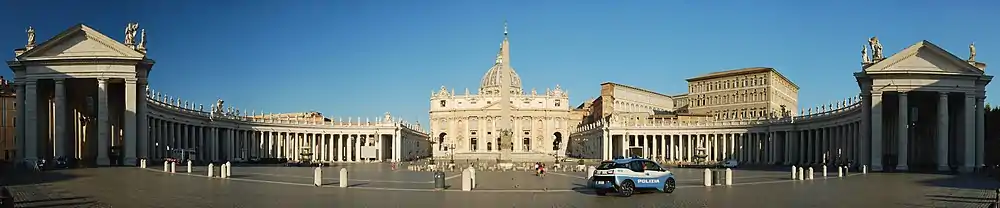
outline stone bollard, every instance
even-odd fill
[[[192,161],[188,160],[187,163],[187,167],[186,169],[187,173],[191,173],[192,171]]]
[[[470,172],[471,180],[471,185],[474,190],[477,187],[478,183],[477,184],[476,169],[471,167],[469,168]]]
[[[463,179],[462,186],[462,190],[465,191],[471,191],[472,187],[472,183],[471,169],[464,169],[462,173],[462,181]]]
[[[838,178],[843,177],[843,168],[845,167],[839,166],[838,167],[838,176],[837,176]]]
[[[344,188],[348,187],[348,172],[346,168],[341,168],[340,172],[339,185],[340,187]]]
[[[207,175],[209,177],[213,177],[214,173],[214,164],[210,163],[208,166],[208,170]]]
[[[163,170],[165,172],[170,172],[169,167],[169,163],[168,161],[164,161]]]
[[[813,180],[814,178],[814,171],[813,167],[809,167],[807,174],[808,180]]]
[[[226,172],[225,170],[226,177],[231,177],[231,171],[232,167],[230,162],[227,162],[226,165]]]
[[[828,169],[826,165],[823,165],[822,168],[822,172],[823,178],[827,178],[828,176]]]
[[[797,173],[797,167],[793,165],[792,168],[791,175],[791,179],[794,180],[796,179],[798,174]]]
[[[732,185],[733,173],[730,167],[725,170],[725,184],[726,186],[730,186]]]
[[[703,175],[704,181],[704,186],[712,186],[712,180],[711,182],[712,174],[710,170],[711,169],[705,168],[704,171],[704,177]]]
[[[847,166],[845,166],[843,167],[845,176],[849,175],[849,167]]]
[[[798,180],[804,180],[805,178],[805,169],[803,167],[799,167],[798,170]]]
[[[586,173],[586,177],[589,181],[593,176],[595,171],[596,171],[596,167],[592,166],[587,166]]]
[[[221,178],[228,178],[227,174],[225,174],[228,168],[228,167],[225,163],[221,165],[220,166],[220,170],[219,174]]]
[[[176,171],[176,164],[177,163],[174,162],[170,163],[170,171],[171,173],[175,173]]]
[[[867,172],[867,165],[862,165],[862,174],[867,174],[868,170]]]
[[[322,170],[320,167],[316,167],[314,170],[314,185],[318,187],[322,186]]]
[[[146,159],[140,159],[140,168],[144,168],[142,169],[146,168]]]

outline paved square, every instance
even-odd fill
[[[324,168],[324,187],[312,187],[312,169],[303,167],[236,166],[233,170],[233,178],[227,179],[205,177],[205,168],[193,168],[194,173],[165,173],[158,169],[120,168],[102,168],[59,170],[39,173],[13,175],[5,172],[4,181],[11,186],[19,207],[53,206],[58,207],[349,207],[394,207],[403,206],[430,207],[597,207],[616,206],[639,207],[663,206],[678,207],[930,207],[987,207],[993,199],[993,188],[1000,187],[997,182],[973,176],[958,177],[950,175],[924,174],[890,174],[876,173],[839,178],[822,179],[819,173],[813,181],[789,181],[790,173],[782,171],[754,170],[735,170],[734,187],[701,187],[700,169],[674,169],[680,182],[677,190],[674,194],[651,193],[625,198],[612,195],[601,197],[584,187],[584,174],[580,172],[553,172],[543,178],[534,176],[529,172],[478,172],[479,188],[471,192],[462,192],[458,172],[447,172],[450,189],[434,192],[431,173],[385,169],[385,164],[354,164]],[[341,166],[350,170],[350,188],[339,188],[336,183]],[[185,171],[185,167],[178,166],[178,170]],[[19,180],[28,182],[11,183]]]

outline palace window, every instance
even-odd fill
[[[446,101],[445,100],[441,100],[440,103],[440,107],[446,107]]]
[[[477,142],[478,142],[476,137],[472,137],[471,139],[470,137],[470,151],[472,151],[474,152],[478,150]]]
[[[555,100],[555,107],[560,107],[561,105],[561,101],[559,100]]]

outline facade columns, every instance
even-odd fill
[[[149,122],[147,102],[148,88],[148,84],[145,79],[139,79],[137,89],[135,103],[138,122],[138,129],[137,144],[140,148],[137,153],[139,158],[145,159],[150,157],[149,142],[150,144],[149,131]]]
[[[964,121],[963,126],[965,127],[963,133],[964,149],[963,154],[963,172],[971,172],[975,169],[976,149],[976,123],[975,107],[976,97],[972,94],[966,93],[965,99],[963,104],[964,116]]]
[[[937,114],[937,133],[936,137],[937,157],[937,171],[946,171],[950,170],[950,166],[948,162],[949,154],[949,119],[948,92],[939,92],[939,96]]]

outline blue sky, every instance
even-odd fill
[[[669,94],[685,93],[687,78],[715,71],[758,66],[774,67],[801,87],[799,107],[811,107],[858,94],[858,88],[851,73],[859,70],[860,49],[871,35],[879,36],[887,56],[921,40],[928,40],[963,58],[968,56],[968,43],[976,42],[979,61],[1000,66],[1000,26],[1000,2],[994,1],[714,1],[450,1],[112,1],[35,1],[4,1],[0,7],[0,49],[11,50],[24,46],[26,26],[34,26],[40,42],[77,23],[84,23],[120,41],[127,22],[136,21],[147,30],[149,56],[157,61],[149,80],[152,88],[207,105],[219,97],[241,108],[272,112],[319,111],[331,117],[378,117],[388,110],[397,116],[426,123],[430,92],[444,85],[462,93],[466,87],[475,92],[484,73],[490,68],[502,37],[504,19],[509,22],[512,62],[527,89],[543,91],[558,84],[568,91],[574,105],[598,94],[600,82],[613,81]],[[10,70],[1,70],[0,75],[10,78]],[[991,84],[987,91],[997,90],[999,84]],[[995,95],[986,101],[996,103]]]

